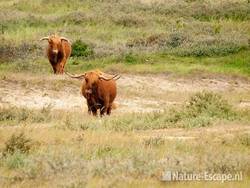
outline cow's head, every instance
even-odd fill
[[[108,81],[113,79],[116,80],[120,78],[120,75],[112,75],[104,73],[98,70],[94,70],[96,71],[90,71],[85,73],[81,75],[76,76],[69,74],[71,73],[66,72],[66,74],[72,78],[75,78],[80,79],[85,81],[85,88],[87,92],[91,92],[92,88],[95,87],[100,80],[104,80]]]
[[[58,54],[58,53],[62,46],[62,41],[66,41],[69,42],[69,40],[68,39],[64,37],[60,37],[56,35],[52,35],[50,36],[41,38],[40,41],[45,40],[47,40],[49,44],[49,48],[51,49],[53,54]]]

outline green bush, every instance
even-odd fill
[[[130,52],[131,53],[128,53],[124,55],[124,59],[125,63],[130,64],[137,64],[138,63],[138,59],[136,55]]]
[[[212,125],[216,120],[221,119],[229,120],[233,120],[237,118],[237,114],[233,111],[231,106],[227,103],[227,101],[223,99],[220,95],[210,92],[202,91],[204,92],[199,92],[192,96],[189,101],[187,105],[185,105],[180,111],[176,110],[171,113],[170,114],[167,120],[167,122],[177,125],[179,127],[188,127],[186,128],[195,127],[204,127]]]
[[[93,55],[94,53],[93,48],[89,45],[80,40],[76,40],[72,45],[72,51],[71,56],[76,57],[88,57]]]
[[[233,115],[231,107],[227,102],[227,101],[223,99],[220,95],[210,92],[199,92],[190,98],[188,105],[186,107],[186,112],[189,116],[196,117],[200,114],[205,113],[209,115],[210,117],[229,118]]]

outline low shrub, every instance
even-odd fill
[[[72,45],[72,51],[71,56],[76,57],[88,57],[93,55],[94,53],[93,48],[91,46],[80,40],[76,40]]]
[[[153,34],[147,37],[143,38],[139,38],[131,39],[127,41],[126,46],[130,48],[137,47],[155,47],[160,48],[165,46],[167,42],[167,38],[166,34],[162,33],[160,34]]]
[[[169,36],[167,43],[167,45],[171,47],[171,48],[175,48],[181,45],[186,39],[186,36],[185,38],[184,34],[177,32],[173,33],[172,32]]]
[[[190,48],[187,47],[179,48],[176,49],[171,51],[170,53],[175,54],[179,56],[186,56],[201,57],[206,56],[210,57],[215,56],[225,56],[231,54],[237,53],[243,50],[247,50],[247,46],[230,43],[226,44],[216,45],[205,45],[207,44],[202,45],[198,45],[190,46]]]
[[[76,12],[72,12],[66,15],[64,15],[60,17],[55,21],[60,22],[61,22],[65,24],[65,23],[70,24],[68,23],[78,25],[83,23],[87,23],[85,22],[88,21],[88,20],[85,13],[77,11]]]
[[[229,118],[233,115],[231,106],[227,103],[227,101],[223,99],[220,95],[210,92],[199,92],[191,97],[186,107],[186,112],[189,116],[196,117],[200,114],[205,113],[209,114],[209,116],[214,117],[224,118],[228,119]]]
[[[153,138],[144,139],[143,143],[144,145],[149,147],[154,146],[159,146],[164,144],[165,142],[165,140],[163,138],[159,137],[151,137]]]
[[[249,20],[250,18],[250,9],[246,2],[242,3],[236,2],[230,2],[225,1],[225,2],[212,6],[206,2],[207,3],[199,3],[193,4],[192,9],[193,7],[192,17],[199,20],[204,21],[216,20],[227,19],[242,21]]]
[[[170,113],[167,122],[175,124],[180,127],[188,127],[186,128],[195,127],[204,127],[212,125],[216,120],[220,119],[229,120],[233,120],[237,118],[237,114],[233,111],[231,106],[227,103],[227,101],[223,99],[220,95],[210,92],[202,91],[204,92],[199,92],[192,96],[188,102],[188,104],[184,106],[181,110],[175,110]]]
[[[127,53],[129,54],[125,54],[124,59],[125,63],[130,64],[137,64],[137,59],[136,55],[132,53]]]
[[[17,123],[26,122],[40,123],[41,122],[47,122],[51,120],[51,106],[47,106],[39,110],[35,111],[33,110],[22,108],[13,107],[5,108],[0,108],[0,123],[5,124],[7,123],[8,125]]]
[[[5,156],[8,155],[12,155],[16,152],[23,153],[29,153],[32,146],[31,139],[27,138],[26,137],[23,132],[19,134],[13,134],[10,138],[10,139],[5,142],[5,147],[3,151],[3,155]]]
[[[131,14],[127,15],[123,15],[113,18],[111,18],[115,24],[120,25],[124,27],[131,27],[135,26],[137,27],[146,25],[145,24],[144,19],[138,16],[139,15],[134,15]]]
[[[7,167],[7,168],[12,169],[16,169],[24,167],[25,164],[26,154],[22,153],[18,151],[16,152],[12,153],[14,154],[9,155],[4,158],[4,162]]]
[[[13,42],[9,41],[7,41],[3,40],[0,44],[0,63],[4,62],[8,61],[7,62],[17,59],[21,59],[25,57],[29,57],[31,55],[29,54],[33,54],[38,50],[40,50],[40,47],[39,47],[35,44],[24,42],[18,45]]]

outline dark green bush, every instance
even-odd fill
[[[94,53],[93,48],[91,46],[80,40],[76,40],[72,45],[72,51],[71,56],[76,57],[88,57],[93,55]]]
[[[124,59],[125,63],[130,64],[137,64],[137,59],[136,55],[132,53],[127,53],[129,54],[125,54]]]

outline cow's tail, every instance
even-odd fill
[[[118,104],[113,102],[111,108],[112,106],[112,110],[114,110],[118,108]]]

